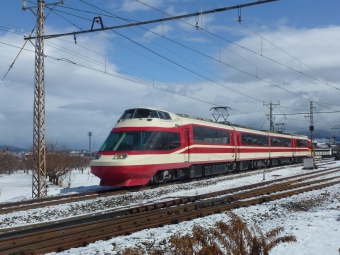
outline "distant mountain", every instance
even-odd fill
[[[329,140],[330,136],[330,131],[322,130],[315,130],[314,133],[314,138],[317,139],[323,139],[327,141]],[[296,132],[296,134],[303,135],[305,135],[309,137],[310,139],[310,131],[298,131],[300,132]],[[335,133],[335,139],[336,141],[340,141],[340,134],[337,136]],[[332,135],[333,137],[333,134]]]
[[[0,145],[0,151],[6,150],[8,149],[9,151],[18,153],[19,152],[26,152],[29,150],[21,148],[12,146],[4,145]]]

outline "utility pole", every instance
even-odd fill
[[[314,132],[313,115],[313,108],[316,108],[314,107],[313,106],[313,101],[311,101],[310,104],[310,130],[311,134],[312,148],[313,167],[315,170],[315,156],[314,139]]]
[[[42,0],[37,0],[37,6],[30,7],[26,7],[26,0],[23,0],[23,10],[30,10],[36,17],[36,27],[35,50],[35,66],[34,89],[34,106],[33,129],[33,163],[32,186],[32,197],[39,197],[47,195],[46,180],[46,143],[45,120],[45,93],[44,70],[44,24],[45,18],[44,11],[44,7],[48,5],[56,5],[60,3],[64,4],[64,0],[60,2],[51,4],[47,4]],[[38,9],[35,14],[32,9]]]
[[[91,159],[92,150],[91,152],[91,140],[92,132],[88,132],[89,140],[89,153]]]
[[[266,114],[267,118],[269,116],[270,126],[270,131],[274,131],[274,126],[273,113],[272,113],[274,108],[276,107],[274,106],[280,105],[280,102],[276,104],[275,104],[270,101],[269,105],[268,103],[263,103],[264,106],[269,106],[270,112],[270,114],[268,114],[270,115]]]
[[[312,146],[311,150],[313,162],[313,169],[317,168],[316,167],[315,162],[315,154],[314,137],[314,132],[313,115],[313,109],[316,107],[313,107],[313,101],[311,101],[310,104],[310,115],[308,116],[304,116],[306,117],[310,117],[310,126],[311,138]]]
[[[332,127],[331,130],[333,130],[333,136],[331,136],[331,131],[330,133],[330,137],[329,142],[331,145],[331,138],[333,138],[333,143],[334,145],[336,141],[335,132],[336,129],[340,129],[340,125],[336,125]]]

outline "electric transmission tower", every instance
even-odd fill
[[[41,0],[37,0],[37,6],[30,7],[26,7],[26,0],[23,0],[23,10],[30,10],[36,17],[36,27],[35,50],[35,64],[34,87],[34,106],[33,129],[33,163],[32,186],[32,197],[39,197],[47,195],[46,178],[46,140],[45,117],[45,92],[44,69],[44,22],[46,18],[44,14],[44,7],[47,6],[53,5],[53,9],[57,4],[64,3],[64,0],[60,2],[49,4],[45,4],[45,2]],[[36,14],[32,9],[37,9]]]
[[[276,107],[274,106],[280,105],[280,102],[276,104],[275,104],[270,101],[269,105],[268,103],[263,103],[264,106],[269,106],[270,112],[269,116],[267,113],[266,116],[269,117],[270,125],[270,131],[274,131],[274,124],[273,113],[272,113],[274,108]]]

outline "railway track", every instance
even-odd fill
[[[50,206],[76,202],[118,195],[135,192],[152,189],[160,187],[165,187],[170,185],[181,184],[201,180],[203,179],[192,179],[161,184],[148,186],[125,188],[118,188],[102,190],[72,194],[60,196],[55,196],[15,202],[5,203],[0,203],[0,214],[4,214],[11,213],[17,211],[21,211],[28,210]],[[273,169],[277,169],[299,165],[302,164],[293,165],[271,168]],[[209,178],[214,178],[229,175],[217,175],[216,176],[212,176]],[[242,173],[255,172],[253,169],[248,171],[242,171]],[[236,173],[229,173],[230,176]],[[270,168],[265,170],[271,170]]]
[[[108,239],[116,236],[129,234],[133,232],[148,228],[160,227],[166,224],[174,224],[184,221],[244,206],[249,206],[262,203],[316,189],[319,189],[333,185],[340,184],[340,176],[330,177],[328,175],[340,171],[340,167],[332,169],[323,170],[275,180],[276,182],[269,181],[216,192],[207,193],[199,196],[181,197],[176,199],[139,206],[136,207],[78,219],[65,221],[40,227],[20,230],[0,234],[0,254],[38,254],[62,250],[85,245],[88,243],[103,239]]]

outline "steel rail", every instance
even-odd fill
[[[105,197],[123,194],[130,192],[136,192],[144,190],[152,189],[160,187],[165,187],[171,185],[187,183],[212,178],[231,175],[239,172],[234,172],[226,174],[210,176],[207,178],[199,178],[187,179],[180,181],[176,181],[167,183],[157,184],[139,187],[123,188],[118,188],[85,192],[80,193],[40,198],[21,201],[15,202],[4,203],[0,203],[0,214],[12,213],[13,212],[45,207],[50,206],[87,200],[94,199],[100,197]],[[246,171],[242,171],[242,173],[255,172],[254,170],[248,170]]]
[[[276,189],[271,186],[270,192],[281,191],[284,189],[290,189],[295,188],[294,190],[269,196],[265,196],[244,201],[240,200],[235,200],[236,196],[230,201],[230,196],[193,203],[184,204],[176,207],[171,207],[174,203],[164,204],[167,206],[162,210],[158,210],[153,207],[149,208],[150,211],[141,211],[137,209],[135,213],[124,217],[106,218],[84,226],[79,223],[75,226],[69,227],[65,226],[54,230],[52,225],[47,232],[40,229],[39,235],[31,234],[26,234],[16,238],[12,237],[2,238],[0,234],[0,252],[4,251],[9,254],[12,252],[17,252],[25,254],[30,254],[30,252],[40,252],[56,251],[60,248],[65,249],[104,238],[108,238],[119,235],[126,234],[148,227],[157,227],[163,224],[178,223],[179,221],[200,217],[207,214],[224,210],[228,210],[242,206],[246,206],[261,203],[315,189],[326,187],[332,185],[339,184],[340,180],[328,183],[320,184],[299,189],[300,187],[320,182],[329,181],[331,178],[313,181],[309,182],[292,184],[290,180],[286,185],[282,183],[274,185]],[[263,188],[253,191],[253,195],[256,196],[263,193]],[[245,192],[244,197],[249,197],[249,192]],[[59,244],[55,238],[60,238]],[[243,198],[238,194],[238,199]],[[340,177],[332,177],[333,179]],[[36,246],[42,247],[41,249]]]

